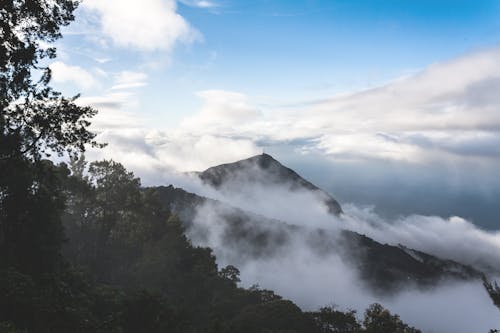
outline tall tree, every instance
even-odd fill
[[[85,144],[97,145],[93,134],[88,130],[89,120],[97,111],[89,107],[81,107],[75,104],[76,97],[66,98],[48,86],[52,75],[46,61],[56,56],[56,48],[48,46],[62,36],[60,29],[74,19],[73,13],[79,2],[72,0],[1,0],[0,5],[0,248],[1,252],[0,267],[14,266],[21,271],[31,273],[40,270],[50,271],[55,266],[62,237],[59,218],[64,201],[59,190],[57,172],[43,158],[53,153],[62,154],[67,151],[74,153],[85,148]]]
[[[73,13],[79,2],[72,0],[3,0],[0,4],[0,123],[0,158],[4,160],[20,154],[35,159],[50,150],[59,153],[71,149],[83,149],[85,143],[94,143],[94,135],[86,129],[89,125],[88,118],[95,115],[95,110],[88,107],[79,107],[74,103],[75,98],[65,98],[49,86],[51,75],[50,67],[41,64],[56,56],[56,48],[46,46],[61,37],[60,28],[70,23],[74,18]]]

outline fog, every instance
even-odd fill
[[[241,273],[241,285],[247,287],[256,284],[263,288],[271,289],[295,302],[305,310],[312,310],[332,303],[343,309],[355,309],[361,317],[368,304],[379,302],[402,317],[404,321],[426,332],[487,332],[492,328],[500,328],[500,311],[493,304],[480,281],[468,282],[445,281],[430,290],[423,290],[411,285],[404,286],[404,290],[392,296],[381,296],[370,291],[360,279],[357,272],[335,252],[320,253],[303,232],[292,232],[280,229],[279,222],[259,224],[259,228],[282,233],[287,242],[277,241],[274,249],[256,256],[250,254],[252,250],[246,242],[229,242],[227,236],[230,231],[224,220],[225,207],[208,202],[197,208],[197,216],[188,230],[188,235],[194,244],[213,248],[220,266],[231,264],[239,268]],[[500,234],[479,229],[467,220],[456,217],[445,219],[437,217],[414,215],[391,220],[382,219],[372,209],[343,203],[344,214],[337,218],[329,213],[317,194],[302,190],[292,191],[290,184],[277,184],[270,182],[250,182],[236,176],[233,181],[217,191],[189,178],[178,179],[187,190],[221,201],[250,212],[298,226],[307,231],[320,228],[335,233],[342,229],[352,230],[368,236],[382,243],[400,244],[443,258],[451,259],[479,268],[495,278],[498,273],[495,268],[500,267]]]
[[[473,266],[488,274],[496,275],[500,274],[500,232],[486,231],[479,228],[467,220],[455,216],[445,219],[439,217],[414,215],[403,217],[390,221],[381,218],[373,212],[373,208],[360,208],[354,205],[343,205],[346,212],[342,219],[347,228],[369,236],[383,243],[396,244],[400,243],[411,248],[429,253],[439,257],[452,260]]]
[[[184,179],[182,187],[205,196],[216,199],[247,211],[295,225],[328,229],[348,229],[368,236],[380,242],[395,245],[401,244],[445,259],[449,259],[475,267],[488,274],[496,275],[500,273],[500,231],[489,231],[481,229],[468,220],[455,216],[444,218],[433,216],[412,215],[390,219],[379,216],[375,211],[373,206],[361,206],[347,203],[341,204],[344,212],[339,218],[328,213],[320,194],[305,190],[290,190],[292,185],[255,182],[250,183],[243,177],[234,177],[231,183],[216,190],[192,179]],[[208,208],[204,208],[205,214]]]

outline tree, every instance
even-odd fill
[[[363,325],[364,323],[365,331],[367,333],[422,333],[419,330],[409,326],[402,321],[398,315],[393,315],[386,309],[381,305],[377,303],[374,303],[366,310]]]
[[[60,29],[74,19],[73,13],[79,2],[72,0],[2,0],[0,4],[0,249],[2,254],[0,268],[12,266],[23,272],[34,274],[53,271],[58,266],[60,245],[63,240],[60,219],[64,203],[58,173],[61,169],[55,168],[52,163],[41,159],[53,153],[75,152],[84,150],[85,144],[98,145],[94,140],[94,134],[88,130],[89,120],[97,111],[89,107],[81,107],[74,104],[76,97],[65,98],[49,86],[52,71],[42,63],[56,56],[55,48],[46,46],[61,37]]]
[[[228,265],[220,270],[219,275],[222,278],[232,282],[235,285],[240,282],[241,282],[240,277],[239,279],[240,272],[236,267],[232,265]]]
[[[336,309],[332,306],[322,307],[319,312],[310,313],[310,315],[313,319],[321,333],[361,333],[361,326],[358,322],[356,318],[356,311],[353,310],[345,312],[340,311]]]
[[[43,153],[48,155],[51,151],[61,153],[70,149],[83,150],[86,143],[96,144],[93,140],[94,134],[87,130],[89,125],[88,118],[94,116],[96,111],[89,107],[79,107],[74,102],[76,98],[64,98],[50,87],[51,71],[47,66],[42,66],[41,63],[56,56],[56,48],[46,46],[61,37],[60,28],[70,23],[74,18],[73,13],[79,2],[74,0],[3,0],[0,5],[0,160],[5,161],[21,154],[34,160],[39,159]],[[33,80],[34,76],[39,76],[39,80]]]
[[[275,332],[300,333],[311,332],[312,325],[307,316],[293,302],[286,300],[277,300],[270,302],[248,306],[240,311],[238,315],[231,321],[230,328],[230,332],[245,333]]]

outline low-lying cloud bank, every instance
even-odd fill
[[[459,217],[452,217],[445,219],[434,216],[424,216],[414,215],[400,218],[393,221],[388,221],[381,218],[370,209],[365,209],[350,205],[343,205],[346,213],[342,220],[348,229],[367,235],[383,243],[400,244],[444,258],[467,264],[478,268],[487,273],[500,274],[500,232],[486,231],[480,229],[469,221]]]
[[[345,214],[335,217],[330,214],[318,195],[309,191],[290,191],[290,187],[286,185],[280,185],[249,183],[237,178],[233,183],[225,186],[217,191],[185,177],[182,186],[188,190],[212,198],[216,199],[247,211],[294,225],[331,230],[347,229],[363,234],[380,242],[395,245],[401,244],[445,259],[449,259],[475,267],[486,273],[496,274],[500,275],[500,231],[487,231],[481,229],[469,221],[459,217],[442,218],[435,216],[412,215],[391,220],[383,218],[376,214],[372,208],[362,207],[352,204],[346,204],[342,205]],[[178,177],[173,182],[180,182]]]

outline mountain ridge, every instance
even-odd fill
[[[482,273],[474,268],[451,260],[441,258],[400,245],[382,244],[364,235],[348,230],[341,230],[338,234],[322,229],[312,229],[289,224],[285,221],[272,219],[228,205],[221,201],[207,198],[170,185],[154,188],[165,207],[177,214],[188,230],[192,227],[197,216],[199,207],[208,204],[213,209],[219,210],[218,223],[224,227],[223,240],[230,253],[234,254],[234,260],[250,260],[279,255],[291,242],[290,235],[300,235],[321,255],[334,252],[357,269],[362,279],[375,293],[390,294],[398,291],[401,286],[414,285],[421,287],[431,287],[446,279],[464,281],[481,279]],[[243,259],[239,258],[243,251]]]

